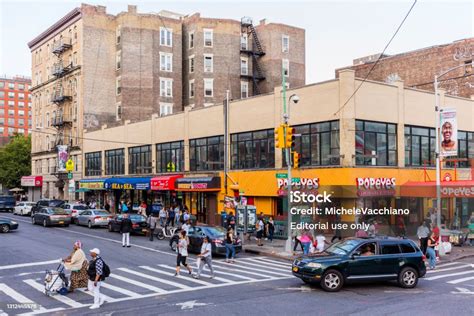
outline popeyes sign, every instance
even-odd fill
[[[391,196],[395,195],[396,178],[375,178],[367,177],[365,178],[356,178],[357,188],[357,195],[361,197],[384,196]]]

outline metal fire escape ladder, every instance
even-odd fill
[[[252,50],[245,50],[241,48],[241,53],[244,53],[252,57],[252,75],[243,74],[240,76],[252,80],[253,86],[253,95],[257,95],[261,93],[260,92],[259,85],[260,81],[265,80],[264,74],[259,62],[260,58],[265,55],[262,45],[259,39],[251,18],[247,17],[243,17],[241,20],[242,33],[251,34],[252,42]]]

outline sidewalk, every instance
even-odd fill
[[[248,241],[246,240],[243,247],[244,252],[250,253],[258,255],[267,256],[293,261],[298,256],[302,255],[301,251],[296,251],[296,255],[285,253],[285,246],[286,240],[281,240],[279,239],[273,240],[273,244],[266,240],[264,240],[264,246],[257,246],[255,241],[252,237],[252,240]],[[441,262],[449,262],[456,261],[470,257],[474,257],[474,247],[472,246],[457,247],[453,246],[451,253],[445,256],[441,257]],[[333,236],[326,236],[326,240],[330,241]],[[299,246],[297,250],[301,250]]]

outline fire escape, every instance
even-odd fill
[[[249,17],[243,17],[241,20],[241,30],[242,34],[246,34],[247,39],[252,39],[252,49],[249,50],[248,43],[242,43],[241,41],[240,50],[241,54],[247,55],[252,61],[251,74],[246,70],[241,67],[241,78],[252,80],[253,84],[253,95],[257,95],[260,94],[259,83],[260,82],[265,79],[262,69],[259,63],[260,58],[264,56],[266,52],[264,52],[256,31],[253,25],[252,19]]]

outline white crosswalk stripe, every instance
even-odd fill
[[[427,271],[427,273],[436,273],[448,271],[454,270],[461,269],[468,267],[471,267],[470,263],[469,265],[460,265],[453,267],[448,268],[444,268],[432,270]]]
[[[249,267],[245,267],[241,265],[232,265],[232,267],[226,267],[219,263],[219,264],[215,265],[220,268],[227,269],[228,271],[237,272],[243,274],[250,274],[269,279],[273,279],[278,278],[274,275],[270,276],[264,274],[269,273],[278,275],[282,276],[287,276],[289,275],[278,274],[280,273],[266,271],[264,270],[256,269]],[[244,270],[246,269],[250,269],[253,271]]]
[[[277,267],[277,271],[278,270],[284,271],[286,272],[290,271],[290,268],[284,267],[278,264],[270,263],[266,262],[262,262],[259,260],[251,258],[246,258],[245,262],[249,261],[253,263],[257,263],[259,266],[263,266],[262,265],[266,268],[271,268],[276,269],[276,268],[273,267]]]
[[[141,295],[137,293],[117,286],[112,285],[107,282],[103,282],[101,285],[101,287],[123,294],[130,297],[138,297]]]
[[[101,294],[102,296],[106,302],[113,302],[116,300],[102,293]],[[84,289],[78,289],[78,291],[79,291],[86,294],[92,296],[93,298],[93,294],[92,292],[87,290],[87,291]],[[104,284],[103,282],[101,285],[101,287],[103,283]]]
[[[448,281],[447,283],[452,284],[456,284],[472,280],[474,280],[474,277],[471,276],[471,277],[462,278],[453,280],[452,281]]]
[[[472,264],[468,264],[461,262],[451,262],[437,265],[436,269],[427,271],[427,274],[424,279],[429,281],[434,280],[443,279],[449,284],[456,284],[469,281],[474,279],[474,277],[469,274],[474,274],[474,267]],[[464,275],[469,275],[465,278]],[[464,276],[459,278],[458,276]]]
[[[19,303],[32,303],[32,300],[29,299],[20,293],[16,291],[10,287],[5,284],[0,284],[0,292],[2,292],[4,293]],[[39,308],[40,311],[44,311],[46,309],[42,307]]]
[[[112,278],[117,279],[124,282],[129,283],[136,286],[151,290],[152,291],[158,293],[165,293],[167,292],[163,289],[152,286],[145,283],[140,282],[129,278],[118,275],[115,273],[111,273],[109,277]]]
[[[213,263],[214,273],[216,274],[227,275],[231,276],[245,280],[254,280],[253,278],[245,276],[240,275],[233,273],[224,272],[216,269],[215,265]],[[233,283],[233,281],[216,277],[215,279],[217,280],[221,280],[223,282],[222,280],[226,280],[228,284],[229,283]],[[165,265],[158,265],[161,267],[173,270],[175,269],[174,267],[170,267]],[[208,271],[208,268],[206,267],[205,266],[204,270]]]
[[[291,275],[291,272],[286,269],[281,269],[273,268],[256,264],[246,261],[241,260],[235,265],[239,268],[248,269],[250,269],[254,271],[260,271],[264,273],[269,273],[282,276],[286,276]],[[267,269],[271,269],[272,270],[267,270]],[[273,271],[276,270],[278,271]]]
[[[66,296],[61,295],[57,294],[59,295],[53,295],[50,297],[56,300],[73,308],[78,308],[86,306]],[[22,280],[33,288],[43,293],[45,289],[44,285],[32,279]]]
[[[292,263],[288,262],[283,262],[270,259],[269,259],[265,257],[254,257],[256,258],[251,258],[257,261],[264,262],[275,263],[279,265],[280,266],[285,266],[292,267]]]
[[[139,272],[126,268],[119,268],[118,270],[126,272],[140,277],[148,279],[153,281],[162,283],[174,286],[175,287],[183,289],[187,289],[190,287],[186,285],[185,285],[175,282],[152,276]]]
[[[158,269],[147,266],[140,266],[140,268],[157,273],[169,276],[174,276],[174,273],[173,273],[162,271]],[[205,281],[195,279],[191,277],[190,278],[186,278],[186,282],[187,281],[203,285],[210,285],[213,284]]]

